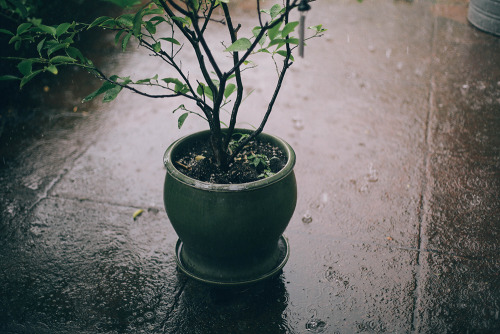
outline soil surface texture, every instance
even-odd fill
[[[174,156],[174,165],[180,172],[188,176],[201,181],[217,184],[233,184],[253,182],[270,176],[280,171],[286,164],[287,158],[280,148],[269,143],[256,140],[248,143],[230,164],[228,170],[223,170],[214,163],[214,155],[208,141],[199,141],[195,142],[185,150]]]

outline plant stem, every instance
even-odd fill
[[[237,88],[237,96],[235,101],[233,107],[231,114],[230,122],[226,136],[225,144],[226,148],[232,137],[234,130],[237,118],[237,114],[242,101],[243,91],[243,85],[241,77],[241,70],[238,66],[235,71],[235,75]],[[237,36],[232,22],[227,4],[222,3],[222,6],[231,38],[231,42],[233,43],[237,40]],[[239,61],[239,56],[238,52],[233,52],[233,63],[235,67]],[[259,3],[259,0],[256,1]]]
[[[275,102],[279,93],[287,70],[293,63],[290,62],[291,52],[290,44],[286,43],[287,54],[283,62],[283,66],[280,74],[278,80],[276,87],[265,114],[258,128],[239,144],[229,157],[229,161],[233,160],[234,158],[243,148],[246,145],[252,140],[258,136],[263,130],[266,124],[272,110]],[[290,10],[290,0],[286,0],[286,6],[285,15],[283,18],[286,24],[288,22],[288,14]]]

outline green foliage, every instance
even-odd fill
[[[231,139],[228,144],[228,148],[232,151],[236,150],[236,148],[246,140],[249,136],[249,134],[235,133],[234,133],[231,138]],[[237,137],[238,137],[238,139],[234,138]]]
[[[187,113],[183,113],[178,119],[178,128],[181,129],[181,128],[184,123],[184,122],[189,114],[189,113],[185,112]]]
[[[241,38],[237,40],[227,48],[224,50],[227,52],[232,52],[245,51],[250,48],[252,44],[249,39],[245,38]]]
[[[30,13],[32,8],[32,4],[28,3],[24,0],[0,0],[0,8],[1,8],[8,13],[11,14],[19,16],[21,18],[27,18]]]
[[[200,97],[206,96],[207,97],[211,100],[213,101],[213,93],[210,87],[205,84],[200,82],[197,89],[197,92]]]
[[[136,5],[138,5],[142,2],[139,0],[101,0],[103,1],[107,1],[124,8],[132,7]]]
[[[58,74],[63,66],[77,66],[104,81],[99,88],[84,98],[83,102],[89,101],[101,95],[104,102],[113,101],[124,88],[148,97],[184,97],[201,109],[200,113],[189,110],[182,104],[173,111],[184,111],[178,118],[178,128],[182,126],[191,113],[209,121],[211,130],[223,124],[229,127],[229,138],[234,128],[239,107],[243,100],[243,87],[242,72],[256,67],[254,55],[264,53],[269,55],[278,73],[278,80],[267,111],[271,111],[285,73],[294,60],[292,53],[299,43],[296,33],[299,21],[288,21],[290,9],[297,6],[296,0],[288,9],[278,3],[258,13],[258,24],[248,34],[240,30],[241,25],[233,26],[227,4],[231,0],[184,0],[180,1],[164,0],[105,0],[126,9],[118,17],[100,16],[87,23],[77,22],[64,22],[54,25],[49,25],[32,16],[28,2],[41,0],[0,0],[0,7],[21,18],[20,24],[12,31],[0,25],[0,33],[8,36],[10,45],[16,50],[27,47],[36,50],[37,57],[13,57],[9,59],[17,62],[19,76],[7,75],[0,76],[0,80],[19,80],[21,88],[41,73]],[[106,74],[96,67],[76,41],[80,35],[90,30],[112,31],[115,44],[123,51],[127,51],[132,43],[144,48],[155,58],[164,62],[165,67],[162,71],[166,77],[161,78],[157,75],[140,79]],[[224,23],[229,33],[224,41],[213,43],[206,35],[211,31],[208,26]],[[198,61],[200,71],[191,71],[183,67],[180,53],[189,48]],[[229,151],[237,151],[250,139],[241,135],[238,141],[221,140],[229,147]],[[233,63],[227,68],[221,68],[220,58],[215,52],[228,52]],[[228,126],[220,117],[227,105],[232,105],[231,118]],[[320,36],[326,30],[320,25],[309,27],[313,35],[306,39]],[[264,158],[253,154],[249,160],[252,164],[260,166],[266,163]],[[146,92],[144,88],[155,88],[154,93]],[[258,131],[262,129],[267,119],[267,115]],[[201,77],[193,74],[201,71]],[[157,93],[158,89],[165,93]]]
[[[113,101],[122,90],[124,85],[130,83],[130,78],[120,78],[116,76],[113,76],[109,78],[112,81],[117,82],[118,79],[122,81],[122,85],[117,85],[109,81],[105,81],[101,87],[95,91],[84,98],[81,102],[87,102],[104,93],[103,102],[109,102]]]

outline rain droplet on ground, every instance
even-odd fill
[[[315,333],[322,333],[326,327],[326,322],[323,321],[319,319],[310,319],[306,324],[305,326],[307,331]]]
[[[378,172],[377,170],[373,168],[373,164],[370,164],[368,176],[367,174],[367,180],[370,182],[377,182],[378,180]]]
[[[292,118],[294,128],[297,130],[302,130],[304,128],[303,119],[297,116]]]
[[[302,220],[302,222],[306,224],[308,224],[312,222],[312,217],[310,213],[308,212],[307,212],[303,215]]]
[[[385,52],[386,58],[390,59],[389,58],[391,57],[392,53],[392,49],[388,48],[390,49],[386,49],[386,54]]]

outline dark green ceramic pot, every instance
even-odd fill
[[[213,184],[196,180],[185,175],[175,168],[172,158],[180,150],[193,141],[209,138],[209,131],[203,131],[179,139],[168,148],[164,156],[164,161],[167,171],[164,187],[164,202],[168,217],[179,238],[176,250],[176,257],[179,268],[189,276],[204,282],[225,285],[234,285],[256,282],[277,274],[287,261],[289,254],[288,242],[282,235],[290,220],[295,208],[297,195],[296,182],[293,170],[295,162],[295,153],[289,144],[279,138],[265,134],[258,136],[262,140],[267,141],[280,147],[287,156],[288,160],[284,168],[273,176],[257,181],[240,184]],[[238,132],[248,133],[248,130],[239,129]]]

